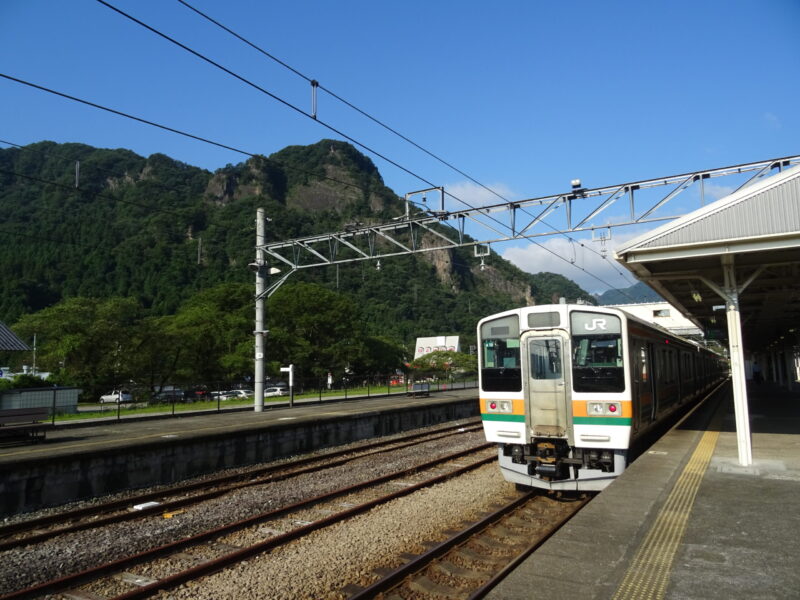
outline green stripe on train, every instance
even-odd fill
[[[485,421],[495,421],[516,422],[525,423],[525,415],[517,415],[495,414],[484,413],[481,418]]]
[[[632,418],[610,417],[573,417],[573,424],[588,425],[601,425],[630,426],[632,422]]]

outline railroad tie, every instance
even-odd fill
[[[408,585],[409,589],[414,592],[426,594],[434,594],[441,596],[460,599],[464,597],[464,591],[450,586],[437,583],[433,581],[426,576],[422,576],[411,581]]]
[[[487,579],[488,574],[479,572],[474,570],[466,569],[449,561],[445,561],[434,565],[436,570],[446,576],[451,577],[471,580],[474,581],[482,581]]]

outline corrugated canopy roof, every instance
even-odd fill
[[[726,197],[634,239],[616,251],[616,258],[704,329],[726,333],[725,312],[713,308],[725,302],[712,288],[724,289],[725,284],[722,261],[733,262],[737,287],[744,288],[739,296],[745,343],[752,350],[757,350],[783,335],[800,331],[800,167],[793,167],[737,191]]]
[[[23,342],[9,329],[0,321],[0,350],[5,351],[27,351],[31,349]]]
[[[714,246],[713,254],[719,253],[719,244],[724,241],[733,247],[754,240],[770,243],[782,236],[797,238],[800,233],[800,165],[736,191],[732,194],[641,236],[629,242],[617,251],[618,256],[635,254],[659,248],[697,247],[697,253],[702,254],[704,245]]]

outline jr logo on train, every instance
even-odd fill
[[[551,490],[602,490],[626,468],[631,446],[681,406],[697,400],[726,374],[722,358],[693,342],[678,337],[615,308],[560,304],[519,308],[487,317],[478,323],[480,375],[480,406],[486,440],[498,443],[500,469],[507,480],[523,485]]]

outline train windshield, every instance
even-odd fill
[[[522,391],[521,368],[520,364],[519,317],[515,314],[483,323],[480,330],[482,356],[481,373],[482,389],[486,391]]]
[[[573,389],[577,392],[611,393],[625,391],[621,329],[621,321],[617,316],[595,313],[573,311],[571,315],[573,360]]]

